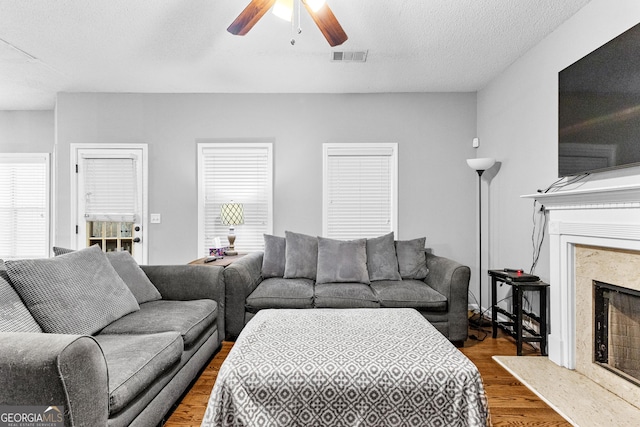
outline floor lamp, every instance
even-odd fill
[[[478,241],[479,247],[478,281],[479,285],[479,299],[478,303],[480,316],[479,317],[479,326],[483,327],[482,302],[482,279],[481,281],[482,273],[482,232],[481,189],[481,178],[484,171],[492,167],[495,163],[495,158],[475,158],[473,159],[467,159],[467,164],[478,173],[478,221],[479,227],[478,229],[479,237]]]

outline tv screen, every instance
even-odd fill
[[[559,74],[559,138],[558,155],[559,177],[570,176],[613,169],[621,167],[640,165],[640,23],[563,70]]]

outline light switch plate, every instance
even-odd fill
[[[150,222],[153,224],[157,224],[161,223],[161,214],[157,213],[155,214],[150,214]]]

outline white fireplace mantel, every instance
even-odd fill
[[[546,193],[538,193],[521,196],[523,198],[531,198],[536,200],[545,206],[547,210],[558,209],[579,209],[602,208],[623,208],[640,207],[640,184],[613,187],[607,187],[561,191]]]
[[[640,250],[640,184],[611,187],[570,190],[547,193],[537,193],[520,197],[534,199],[543,205],[549,216],[550,262],[550,330],[548,348],[549,359],[559,365],[575,370],[576,333],[575,322],[575,245],[584,245],[633,250]]]

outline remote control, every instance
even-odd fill
[[[516,269],[504,268],[504,271],[507,272],[516,273],[521,274],[525,272],[521,269]]]

